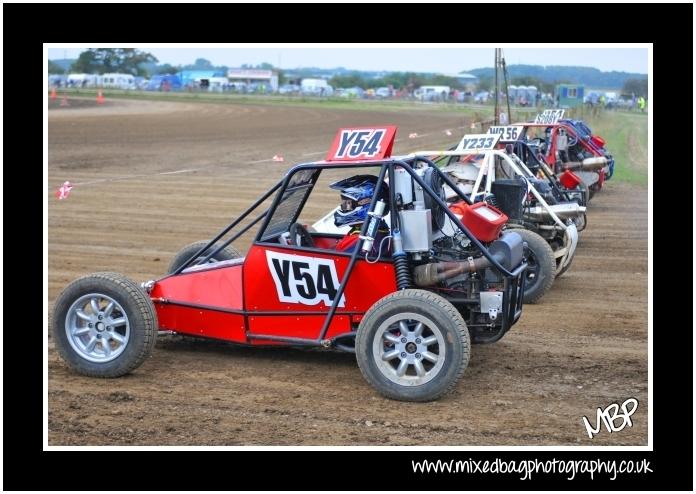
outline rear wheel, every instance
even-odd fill
[[[514,229],[522,238],[527,244],[525,251],[525,255],[528,265],[525,275],[525,287],[523,301],[525,303],[534,303],[541,299],[553,284],[556,274],[556,261],[553,251],[548,243],[543,237],[532,231],[524,229]]]
[[[586,228],[587,224],[587,218],[586,213],[583,213],[573,220],[576,226],[578,232],[582,231]]]
[[[363,376],[379,393],[391,399],[422,402],[434,400],[453,390],[468,365],[470,352],[470,337],[466,324],[455,307],[441,296],[424,290],[409,289],[396,292],[381,299],[369,309],[359,326],[356,339],[356,358]]]
[[[199,241],[190,244],[182,248],[175,256],[169,266],[166,274],[172,274],[182,265],[210,242],[208,241]],[[208,261],[210,263],[234,259],[241,257],[241,254],[231,246],[227,246]],[[206,257],[218,247],[214,246],[208,249],[193,262],[192,265],[198,264]]]
[[[95,377],[117,377],[130,372],[142,364],[154,348],[158,327],[155,310],[149,298],[136,283],[117,273],[97,273],[77,279],[67,286],[55,302],[52,331],[56,348],[65,362],[78,373]]]

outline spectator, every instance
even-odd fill
[[[646,102],[645,98],[642,96],[641,95],[638,99],[638,105],[641,112],[642,113],[644,113]]]
[[[594,93],[590,93],[589,99],[589,103],[592,109],[592,116],[595,117],[598,115],[598,107],[599,99],[598,94],[593,92]]]

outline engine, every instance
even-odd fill
[[[471,331],[477,334],[496,329],[499,314],[503,307],[504,280],[502,276],[469,238],[461,232],[453,236],[444,236],[433,242],[432,250],[426,255],[422,256],[419,263],[413,265],[413,281],[416,286],[429,289],[439,294],[456,306],[465,319]],[[523,260],[523,240],[516,232],[510,231],[504,233],[496,240],[488,244],[487,248],[494,259],[508,270],[514,270]]]
[[[543,199],[549,204],[556,204],[560,198],[554,194],[554,190],[549,184],[546,180],[542,180],[537,178],[528,178],[528,180],[534,187]]]
[[[402,281],[408,279],[411,284],[438,293],[458,308],[474,337],[483,341],[501,327],[505,282],[503,277],[475,243],[455,226],[444,210],[405,173],[395,175],[394,187],[399,217],[399,233],[394,242],[394,256],[397,267],[397,278]],[[510,272],[514,270],[523,262],[523,241],[521,236],[513,231],[502,232],[508,218],[501,210],[485,202],[469,205],[462,201],[448,206],[450,211],[465,225],[473,237],[483,244],[492,258]],[[436,192],[445,191],[438,175],[429,173],[430,168],[415,170],[430,188]]]

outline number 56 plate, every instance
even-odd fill
[[[464,136],[458,145],[456,151],[462,154],[476,154],[484,151],[493,150],[495,147],[500,137],[500,134],[470,134]]]
[[[513,142],[519,140],[523,130],[523,126],[491,126],[488,130],[488,134],[500,134],[500,142]]]

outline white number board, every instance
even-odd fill
[[[464,154],[473,154],[494,149],[500,137],[500,134],[470,134],[464,136],[455,150]]]
[[[534,122],[536,124],[554,124],[558,122],[563,117],[565,110],[561,109],[556,110],[546,110],[540,114],[537,115]]]
[[[295,303],[306,305],[316,305],[323,302],[326,307],[331,306],[340,286],[334,261],[330,259],[288,254],[267,250],[266,255],[268,266],[277,290],[277,295],[280,302]],[[338,306],[345,307],[345,295],[341,296]]]
[[[513,142],[519,140],[523,130],[523,126],[493,126],[488,128],[488,134],[500,134],[500,142]]]

